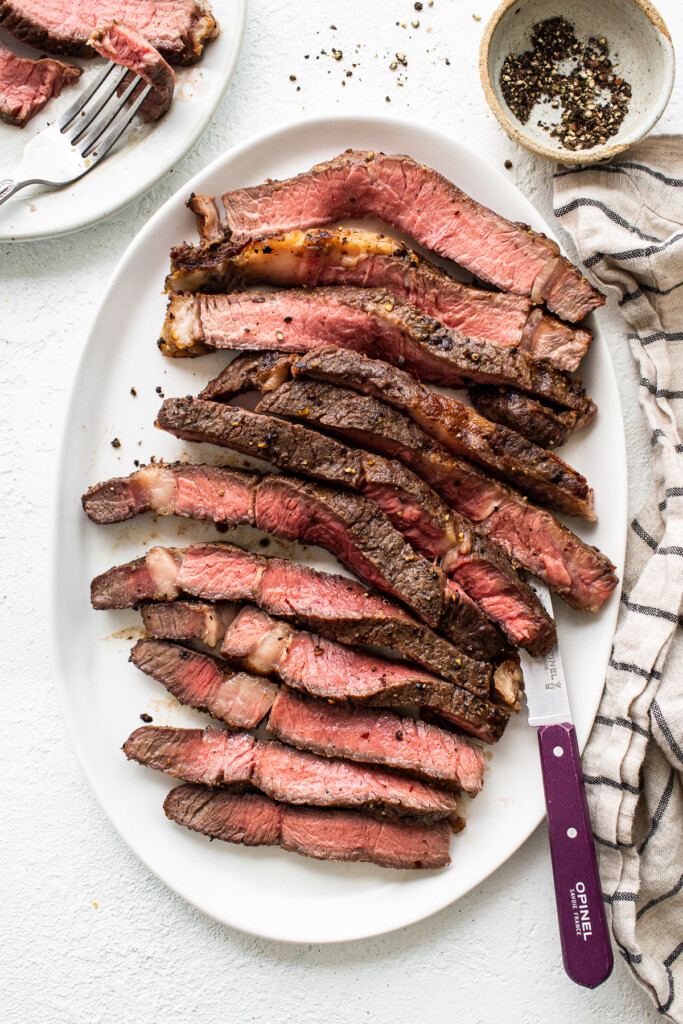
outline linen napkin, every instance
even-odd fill
[[[616,943],[638,981],[648,990],[659,1012],[679,1024],[683,1023],[683,642],[681,604],[683,592],[683,136],[660,136],[650,138],[609,163],[573,169],[560,167],[555,175],[555,214],[574,239],[583,262],[601,284],[617,289],[627,339],[640,375],[639,401],[651,433],[655,493],[630,525],[620,613],[602,701],[583,761],[605,903]]]

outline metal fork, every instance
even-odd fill
[[[129,105],[129,101],[142,81],[141,77],[136,75],[120,97],[115,94],[131,71],[109,61],[102,72],[91,85],[58,120],[40,132],[26,145],[22,161],[14,178],[0,181],[0,206],[21,189],[32,184],[41,184],[59,187],[74,182],[87,173],[108,154],[130,123],[152,88],[148,84]]]

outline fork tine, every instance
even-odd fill
[[[118,107],[114,113],[104,124],[96,126],[86,138],[81,153],[82,158],[88,157],[107,128],[111,128],[98,147],[98,159],[107,154],[132,120],[134,116],[152,89],[152,84],[147,85],[133,103],[126,109],[126,102],[141,80],[137,75],[124,94]],[[125,110],[125,115],[118,124],[114,122],[119,113]]]
[[[116,66],[113,62],[109,62],[103,69],[101,73],[83,94],[79,95],[75,101],[57,121],[57,126],[61,132],[67,128],[89,100],[100,87],[112,71]]]
[[[88,112],[86,116],[81,119],[74,125],[75,133],[69,137],[72,145],[79,141],[93,122],[109,101],[124,80],[129,71],[126,67],[120,67],[118,73],[114,75],[112,81],[103,94]]]

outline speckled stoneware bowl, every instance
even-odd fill
[[[610,157],[634,144],[646,135],[660,118],[670,97],[674,79],[675,60],[670,35],[662,18],[648,0],[567,0],[566,4],[554,4],[544,0],[504,0],[491,17],[481,41],[479,64],[481,80],[487,100],[494,115],[511,138],[532,151],[549,158],[571,164],[596,162]],[[526,125],[518,121],[503,97],[499,82],[501,68],[508,53],[517,55],[531,49],[531,35],[534,24],[559,15],[573,24],[578,41],[585,42],[591,37],[604,37],[608,40],[610,58],[618,67],[620,75],[631,85],[632,93],[628,112],[616,135],[588,150],[572,151],[537,125],[538,118],[532,113]]]

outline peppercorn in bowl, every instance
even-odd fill
[[[483,88],[491,110],[506,132],[518,143],[541,155],[570,164],[598,162],[617,154],[643,138],[660,118],[668,101],[674,81],[674,52],[667,27],[654,7],[646,0],[571,0],[559,10],[543,0],[503,0],[487,25],[481,42],[479,65]]]

